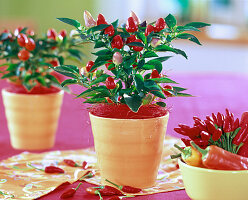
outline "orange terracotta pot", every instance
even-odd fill
[[[56,130],[57,130],[58,120],[64,92],[60,90],[58,93],[44,94],[39,95],[35,94],[18,94],[9,92],[4,89],[2,91],[3,102],[5,107],[5,112],[8,124],[8,128],[10,133],[11,144],[13,148],[17,149],[34,150],[48,149],[54,146]]]
[[[94,139],[95,148],[97,155],[98,165],[100,169],[102,184],[109,184],[104,180],[107,179],[120,185],[126,185],[141,188],[146,188],[154,186],[156,180],[163,149],[163,143],[166,131],[169,114],[162,117],[147,119],[117,119],[98,117],[90,114],[90,118],[91,122]]]

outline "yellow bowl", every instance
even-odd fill
[[[191,199],[196,200],[248,200],[248,187],[247,189],[248,181],[248,170],[235,171],[215,170],[208,169],[190,166],[185,163],[179,159],[178,161],[182,174],[184,184],[186,192]]]

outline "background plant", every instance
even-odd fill
[[[118,19],[112,23],[107,23],[103,15],[99,14],[96,22],[88,11],[84,11],[85,26],[83,26],[76,20],[65,18],[57,18],[61,21],[75,27],[83,43],[94,43],[94,49],[100,49],[91,54],[96,56],[95,62],[89,61],[86,66],[80,71],[76,66],[70,65],[60,65],[53,70],[72,78],[64,81],[61,86],[73,84],[77,84],[81,85],[87,89],[76,97],[86,98],[85,103],[120,103],[127,104],[132,111],[137,112],[140,106],[154,102],[162,107],[167,105],[160,100],[172,96],[191,96],[182,92],[186,89],[180,87],[168,85],[169,84],[177,84],[176,82],[168,78],[168,76],[162,72],[163,68],[162,63],[170,58],[171,55],[162,56],[157,52],[171,53],[178,54],[186,58],[188,57],[184,51],[173,47],[172,41],[179,39],[187,39],[199,45],[201,44],[196,37],[186,31],[201,31],[198,29],[210,25],[202,22],[195,22],[189,23],[183,26],[178,26],[177,21],[174,16],[170,14],[164,18],[160,18],[155,22],[149,24],[145,21],[141,23],[136,15],[132,12],[126,23],[119,27]],[[101,69],[105,64],[106,70]]]
[[[13,33],[5,29],[0,35],[0,60],[7,62],[1,65],[2,69],[0,72],[2,73],[2,79],[7,79],[11,82],[18,85],[22,85],[29,91],[36,86],[40,85],[45,87],[56,86],[60,86],[59,80],[54,72],[51,68],[52,67],[64,64],[64,58],[72,58],[81,62],[82,54],[78,47],[78,39],[73,38],[68,35],[65,30],[61,30],[58,36],[54,29],[49,29],[43,37],[39,37],[30,29],[19,27]]]

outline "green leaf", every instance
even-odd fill
[[[80,22],[77,21],[77,20],[66,18],[56,18],[59,20],[67,24],[74,26],[75,28],[79,28],[81,26]]]
[[[145,33],[137,32],[137,37],[142,40],[142,41],[145,45],[147,42],[146,36],[143,34]]]
[[[100,24],[100,25],[92,27],[93,28],[88,29],[87,33],[93,32],[91,33],[102,30],[110,26],[111,25],[105,24]]]
[[[93,81],[90,83],[90,87],[91,86],[98,83],[106,81],[107,78],[111,76],[107,74],[102,74],[101,76],[97,78]]]
[[[179,26],[176,28],[177,32],[186,31],[200,31],[200,30],[192,26],[186,26],[188,25],[184,26]]]
[[[162,92],[160,91],[154,90],[152,90],[149,92],[156,96],[161,98],[166,99],[166,98]]]
[[[195,44],[201,45],[201,44],[197,38],[193,35],[188,33],[181,33],[183,34],[179,34],[178,33],[177,38],[183,39],[187,39],[191,41],[197,43]]]
[[[143,100],[141,101],[143,101],[143,105],[145,105],[150,104],[153,100],[153,96],[151,94],[147,94]]]
[[[123,95],[125,96],[123,96],[126,103],[130,109],[134,112],[138,112],[139,109],[142,104],[142,100],[140,96],[139,95],[135,95],[129,96],[125,94]]]
[[[134,80],[135,86],[138,92],[140,92],[144,87],[144,80],[142,76],[143,75],[137,74],[134,75]]]
[[[162,102],[156,102],[156,104],[162,107],[166,107],[166,103]]]
[[[185,93],[178,93],[175,95],[179,96],[184,97],[192,97],[192,95]]]
[[[40,84],[46,87],[47,85],[44,77],[42,76],[38,76],[36,79]]]
[[[97,91],[90,88],[91,89],[88,89],[76,96],[78,97],[75,98],[84,98],[89,96],[93,94],[96,94],[97,92]]]
[[[57,67],[60,67],[65,70],[73,73],[77,73],[78,75],[79,71],[79,70],[77,66],[73,65],[62,65]]]
[[[188,58],[185,52],[182,50],[174,48],[176,54],[180,54],[181,55],[187,59],[188,59]]]
[[[95,70],[97,68],[109,62],[105,61],[100,61],[96,63],[95,61],[95,63],[92,67],[89,72],[91,72]]]
[[[127,45],[133,47],[131,46],[143,47],[145,47],[143,46],[145,45],[140,42],[130,42],[132,43],[128,43]]]
[[[142,58],[148,58],[155,57],[159,57],[155,52],[151,51],[145,51],[143,55],[142,54]]]
[[[62,87],[73,84],[78,84],[78,81],[74,79],[67,79],[61,83],[61,85]]]
[[[165,57],[161,57],[153,59],[152,60],[156,61],[163,62],[167,60],[173,56],[163,56]]]
[[[88,103],[92,104],[97,103],[107,103],[107,100],[104,98],[92,98],[88,99],[82,103]]]
[[[110,55],[112,55],[112,51],[108,49],[104,49],[99,51],[95,53],[92,54],[99,56]]]
[[[78,78],[77,75],[76,75],[72,72],[64,69],[63,67],[60,66],[52,68],[53,70],[63,75],[73,78],[77,79]]]
[[[54,76],[50,74],[46,74],[45,77],[46,78],[53,82],[57,84],[60,84],[56,77],[54,77]]]
[[[77,60],[82,61],[81,56],[82,58],[83,53],[82,55],[82,52],[76,49],[68,49],[68,51],[72,57],[76,58]]]
[[[145,64],[152,65],[153,65],[158,72],[161,73],[162,69],[162,65],[160,61],[156,60],[150,60]]]
[[[211,26],[212,25],[202,22],[192,22],[185,25],[186,26],[191,26],[197,28],[202,28],[207,26]]]
[[[2,33],[0,36],[0,41],[6,40],[8,38],[9,34],[10,33]]]
[[[111,24],[113,25],[114,29],[117,29],[119,20],[118,19],[112,23]]]
[[[173,91],[177,92],[176,93],[187,90],[187,89],[179,87],[173,87]]]
[[[97,63],[101,61],[107,61],[112,59],[112,54],[110,55],[98,56],[95,61],[95,63]]]
[[[144,65],[143,65],[142,69],[146,70],[150,70],[155,69],[155,66],[154,65],[150,65],[146,64]]]
[[[165,19],[165,21],[167,25],[170,29],[172,29],[176,26],[177,22],[176,18],[172,15],[170,13]]]
[[[105,47],[105,43],[102,41],[97,41],[95,44],[94,48],[98,48]]]
[[[15,70],[18,68],[19,64],[16,64],[10,63],[7,69],[6,70],[6,71],[10,71]]]
[[[166,45],[160,45],[156,47],[155,50],[158,51],[163,51],[161,52],[165,51],[168,51],[175,52],[174,48],[171,47]]]
[[[140,69],[144,66],[145,62],[145,60],[143,59],[139,61],[137,67],[139,69]]]
[[[9,78],[15,76],[16,76],[15,72],[12,72],[5,74],[0,78],[2,79]]]
[[[148,79],[154,81],[158,83],[171,83],[178,84],[178,83],[170,79],[165,77],[160,77],[162,78],[156,78]]]

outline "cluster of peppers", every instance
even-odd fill
[[[206,120],[202,120],[197,117],[193,117],[194,121],[193,127],[187,126],[188,125],[179,124],[177,128],[174,128],[175,131],[180,134],[189,137],[187,138],[182,138],[182,140],[186,146],[190,146],[190,142],[192,141],[202,148],[205,148],[211,145],[214,145],[232,153],[247,157],[248,157],[248,112],[243,112],[242,116],[240,121],[237,117],[235,120],[233,113],[226,109],[226,115],[222,114],[219,112],[216,114],[212,113],[212,116],[206,116]]]
[[[137,193],[141,192],[141,189],[129,186],[124,186],[118,185],[106,179],[106,181],[116,187],[114,187],[108,186],[108,185],[96,187],[90,187],[85,190],[90,194],[98,195],[100,199],[101,200],[103,199],[102,196],[112,196],[107,200],[119,200],[123,198],[130,197],[135,197],[131,195],[124,195],[123,192],[126,193]],[[28,166],[30,166],[30,167],[38,170],[43,171],[46,173],[65,173],[65,171],[61,168],[52,165],[44,167],[46,168],[44,169],[38,168],[29,163],[28,162]],[[89,169],[88,163],[85,161],[80,165],[74,161],[70,159],[64,159],[62,162],[68,166],[73,167],[79,167],[84,169],[85,170]],[[61,194],[60,198],[63,199],[69,198],[74,196],[76,192],[79,188],[81,186],[82,182],[80,182],[77,186],[76,188],[71,188],[67,190]],[[79,179],[79,181],[82,181],[87,178],[91,178],[95,175],[95,171],[91,170],[93,171],[88,171],[84,176]]]

